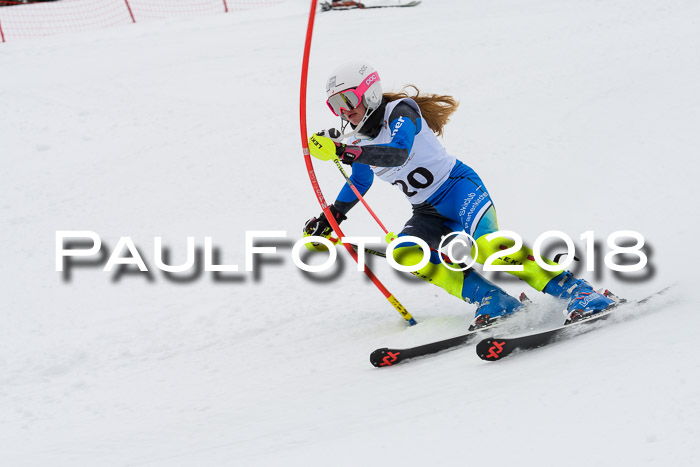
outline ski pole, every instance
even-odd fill
[[[386,253],[380,251],[365,247],[363,247],[363,251],[369,254],[380,257],[386,258]],[[338,238],[334,237],[330,237],[329,239],[333,244],[337,245],[341,245],[346,244]],[[356,251],[359,251],[359,246],[355,244],[351,243],[346,243],[349,245]]]
[[[374,219],[382,229],[386,235],[389,233],[387,229],[383,224],[378,217],[374,212],[356,187],[352,182],[342,166],[338,158],[334,158],[334,162],[341,173],[352,190]]]
[[[385,252],[383,252],[365,247],[363,247],[364,252],[379,257],[386,258],[387,256]],[[445,254],[436,250],[431,248],[431,251],[437,252],[446,261],[452,262],[451,258]],[[338,245],[342,245],[346,243],[341,242],[340,239],[333,237],[328,238],[333,244]],[[465,263],[456,262],[455,264],[459,266],[464,270],[468,269]],[[352,243],[348,243],[355,251],[359,251],[359,246]],[[414,271],[410,273],[420,277],[421,275],[418,271]],[[317,250],[320,251],[326,251],[324,250]],[[317,243],[312,245],[318,245]]]

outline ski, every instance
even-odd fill
[[[399,4],[370,5],[365,5],[362,3],[353,1],[339,2],[338,4],[334,4],[327,2],[321,2],[320,4],[322,12],[333,10],[367,9],[386,8],[393,8],[412,7],[421,3],[421,0],[416,0],[405,3]]]
[[[383,367],[395,365],[409,359],[433,354],[448,349],[463,345],[473,341],[477,334],[486,330],[486,328],[480,328],[458,336],[410,348],[400,349],[382,348],[374,350],[370,355],[370,361],[374,367]],[[492,325],[487,328],[489,329],[496,326]]]
[[[398,8],[407,7],[411,7],[416,6],[421,3],[421,0],[415,0],[417,1],[413,1],[402,4],[397,4],[377,5],[365,6],[361,7],[364,9],[385,8],[392,8],[396,7]]]
[[[669,286],[643,299],[631,302],[623,302],[615,304],[609,309],[582,320],[553,329],[517,337],[492,337],[481,340],[476,346],[476,353],[482,360],[489,361],[501,360],[517,350],[527,350],[542,347],[555,342],[589,332],[598,328],[597,326],[588,327],[593,323],[605,321],[609,316],[622,306],[639,306],[654,297],[664,293],[671,287]]]
[[[496,320],[492,320],[478,328],[461,335],[451,338],[405,349],[397,349],[383,348],[377,349],[370,354],[370,362],[376,367],[392,366],[401,362],[409,359],[428,355],[470,343],[476,337],[477,333],[488,331],[504,323]],[[523,292],[519,298],[522,304],[527,304],[532,302]]]

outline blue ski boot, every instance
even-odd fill
[[[564,271],[558,276],[551,280],[545,287],[543,292],[557,297],[569,300],[565,313],[566,317],[565,324],[569,324],[584,319],[588,318],[595,314],[602,312],[614,305],[616,301],[608,297],[593,290],[592,286],[582,279],[576,279],[569,271]]]
[[[508,294],[496,285],[490,282],[473,270],[469,270],[469,272],[465,278],[462,293],[464,300],[478,305],[474,319],[469,328],[470,331],[492,325],[498,320],[508,316],[517,310],[522,305],[519,301]]]

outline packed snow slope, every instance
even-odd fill
[[[377,347],[415,345],[463,333],[475,309],[431,285],[400,274],[376,257],[369,264],[420,323],[410,329],[343,250],[334,269],[317,275],[301,272],[290,255],[305,221],[320,212],[304,166],[299,133],[299,81],[309,2],[290,0],[274,8],[125,26],[101,31],[0,44],[1,269],[0,382],[0,452],[5,466],[215,466],[636,465],[691,465],[700,456],[700,374],[694,265],[700,224],[696,210],[700,109],[700,4],[693,0],[528,1],[426,0],[416,8],[321,13],[317,16],[309,74],[309,131],[338,124],[325,105],[325,79],[333,68],[350,58],[364,58],[378,68],[387,91],[413,83],[423,91],[454,95],[462,103],[442,139],[447,149],[479,172],[495,200],[501,228],[518,232],[530,245],[543,231],[559,230],[574,238],[583,278],[633,300],[675,283],[669,293],[625,314],[639,316],[552,346],[491,364],[477,359],[473,345],[392,368],[374,369],[367,357]],[[643,234],[650,263],[640,273],[614,273],[603,263],[608,235],[623,229]],[[102,253],[63,273],[56,271],[56,231],[93,231],[102,239]],[[411,211],[400,190],[378,181],[366,197],[388,228],[399,231]],[[561,323],[560,305],[517,280],[489,274],[513,295],[526,291],[537,306],[524,317],[543,329]],[[153,237],[162,237],[168,265],[184,263],[188,235],[196,238],[198,264],[182,274],[166,274],[156,267]],[[131,238],[149,270],[103,268],[122,236]],[[260,256],[253,271],[245,271],[247,231],[287,232],[285,237],[256,240],[256,244],[278,249]],[[360,205],[343,225],[346,235],[384,236]],[[314,163],[327,201],[331,202],[344,182],[334,165]],[[204,237],[212,237],[217,264],[239,265],[239,272],[204,272]],[[596,234],[595,272],[585,271],[586,247],[579,235],[588,230]],[[320,264],[324,256],[304,256]]]

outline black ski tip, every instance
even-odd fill
[[[506,347],[507,342],[506,339],[492,338],[488,338],[479,342],[476,347],[476,353],[482,360],[491,361],[495,361],[500,359],[510,353]]]
[[[371,364],[377,368],[387,366],[392,366],[400,361],[399,354],[400,356],[401,351],[387,348],[381,348],[374,351],[370,354],[370,360]]]

